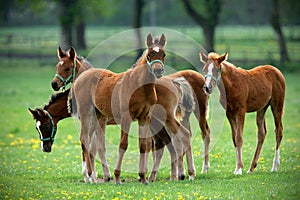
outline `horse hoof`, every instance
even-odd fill
[[[108,177],[104,179],[104,182],[110,182],[111,178],[112,177]]]
[[[184,180],[185,179],[185,175],[183,174],[182,174],[177,178],[180,180]]]
[[[237,170],[233,173],[236,175],[242,175],[242,168],[238,168],[240,169],[235,169]]]

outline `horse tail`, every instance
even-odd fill
[[[74,94],[74,90],[72,86],[68,97],[67,105],[68,107],[68,112],[73,116],[77,117],[79,116],[78,113],[77,102]]]
[[[180,95],[179,98],[179,104],[176,111],[176,117],[182,120],[184,117],[185,116],[189,116],[191,112],[195,109],[195,103],[193,94],[193,90],[189,83],[188,83],[184,77],[180,77],[175,79],[174,78],[173,83],[176,85]]]

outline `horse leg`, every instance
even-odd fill
[[[121,135],[119,147],[119,153],[118,158],[114,172],[115,180],[116,184],[121,184],[120,178],[121,170],[121,166],[123,158],[124,155],[128,147],[128,134],[126,132],[122,131],[121,130]]]
[[[89,182],[90,180],[90,176],[92,173],[91,163],[90,156],[88,148],[85,144],[86,144],[84,140],[82,138],[81,140],[81,144],[83,160],[82,165],[82,173],[84,178],[84,182]]]
[[[258,129],[258,140],[256,150],[253,158],[252,163],[249,170],[248,169],[248,173],[252,173],[256,167],[258,162],[259,157],[262,146],[267,132],[266,128],[265,117],[265,113],[268,107],[267,105],[266,107],[261,110],[257,112],[256,121],[256,122]]]
[[[278,101],[276,105],[272,100],[271,103],[271,107],[274,118],[275,126],[276,144],[275,157],[274,155],[273,165],[271,170],[272,172],[277,171],[278,166],[280,163],[280,146],[282,139],[283,135],[282,131],[283,131],[282,119],[283,109],[283,101],[285,100],[280,100],[282,101]]]
[[[155,134],[153,137],[154,144],[153,155],[153,165],[151,174],[149,178],[149,182],[154,182],[156,179],[156,177],[159,165],[163,155],[164,149],[164,145],[162,140]]]
[[[166,126],[171,133],[176,135],[173,137],[172,142],[175,148],[177,155],[178,160],[179,158],[178,165],[178,169],[182,169],[183,167],[183,160],[179,160],[180,156],[183,156],[184,152],[186,152],[188,148],[190,145],[190,132],[183,126],[173,117],[169,115],[168,114],[166,122]]]
[[[105,132],[106,124],[107,120],[102,118],[99,118],[99,126],[100,124],[99,131],[97,140],[98,144],[98,152],[102,165],[103,172],[104,176],[104,181],[110,181],[110,174],[107,161],[106,158],[106,153],[105,136]]]
[[[124,155],[128,147],[128,134],[130,127],[130,121],[128,118],[124,119],[123,117],[121,124],[121,135],[119,147],[119,153],[114,172],[115,180],[116,184],[121,184],[120,176],[121,172],[121,166]]]
[[[243,140],[242,139],[242,134],[244,121],[244,117],[238,117],[237,115],[233,116],[229,113],[226,113],[231,126],[232,133],[232,137],[233,143],[235,147],[236,151],[236,168],[234,173],[235,175],[239,175],[242,174],[242,166],[243,168],[242,159],[242,150],[241,152]]]
[[[245,113],[240,113],[242,114],[237,115],[237,126],[236,139],[235,139],[237,147],[236,150],[236,161],[237,159],[236,167],[237,165],[236,169],[235,174],[238,175],[242,174],[243,163],[242,162],[242,154],[243,136],[243,131],[244,123]]]
[[[150,118],[148,119],[146,119],[146,123],[142,123],[142,125],[139,121],[139,146],[140,154],[139,167],[139,171],[138,173],[142,183],[144,184],[148,184],[148,182],[146,179],[146,174],[148,170],[148,158],[149,152],[151,148],[152,143],[152,139],[148,133],[149,129],[150,122]]]
[[[189,145],[185,153],[186,153],[186,157],[187,163],[188,168],[189,180],[194,180],[196,173],[194,162],[192,151],[191,144],[189,144]],[[189,130],[190,134],[190,138],[192,137],[192,133],[191,131],[189,119],[190,115],[190,113],[187,113],[182,122],[182,125]],[[185,174],[184,169],[183,167],[183,173],[180,174]]]
[[[94,134],[90,137],[92,137],[90,141],[91,142],[89,146],[89,151],[90,161],[91,165],[92,173],[90,177],[90,182],[98,182],[97,179],[97,173],[95,167],[95,158],[97,151],[97,136],[98,135]]]
[[[199,123],[201,131],[201,134],[204,145],[204,159],[202,168],[202,172],[200,173],[207,173],[208,169],[210,168],[209,157],[209,153],[210,135],[210,131],[209,127],[207,123],[206,117],[202,115],[200,115]]]

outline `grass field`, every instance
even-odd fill
[[[35,128],[35,123],[26,108],[30,107],[43,106],[52,92],[49,85],[54,73],[54,66],[37,67],[37,63],[27,60],[9,61],[10,65],[1,65],[0,70],[0,125],[1,129],[0,138],[0,199],[7,199],[300,199],[300,167],[299,136],[300,96],[299,73],[289,73],[285,74],[287,81],[287,90],[284,120],[284,136],[281,148],[281,164],[277,173],[270,173],[274,152],[275,142],[273,121],[270,110],[267,114],[268,134],[265,141],[257,169],[252,175],[246,174],[254,152],[256,144],[255,114],[247,114],[244,133],[243,160],[245,165],[242,176],[233,176],[235,165],[235,156],[230,134],[230,128],[227,121],[222,122],[222,130],[220,135],[216,138],[210,152],[210,160],[211,168],[207,174],[200,174],[203,158],[202,144],[199,129],[194,126],[193,151],[197,173],[196,179],[192,181],[187,180],[172,182],[168,180],[170,171],[167,152],[159,172],[157,181],[146,186],[137,182],[137,163],[133,162],[130,156],[137,154],[136,137],[130,137],[128,151],[124,160],[124,168],[128,170],[121,175],[125,182],[120,186],[116,186],[114,182],[99,184],[87,184],[82,182],[81,167],[81,152],[79,140],[79,132],[77,123],[71,118],[59,122],[58,130],[52,152],[48,154],[41,151],[37,132]],[[107,132],[107,140],[110,145],[108,160],[110,165],[111,173],[115,167],[112,159],[117,152],[117,146],[119,138],[119,128],[115,126],[109,126]],[[102,176],[101,165],[97,160],[97,169],[100,178]],[[211,128],[220,124],[210,124]]]

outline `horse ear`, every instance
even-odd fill
[[[148,48],[153,44],[153,38],[151,34],[148,34],[146,42],[147,49]]]
[[[217,59],[219,63],[220,63],[227,60],[228,54],[227,52],[225,53],[219,57],[217,58],[219,59]]]
[[[77,55],[75,49],[72,47],[70,47],[70,51],[69,49],[68,53],[71,60],[75,60],[75,59]]]
[[[58,58],[61,59],[66,56],[66,53],[60,48],[62,47],[58,47],[57,51],[58,55]]]
[[[201,52],[199,53],[200,59],[200,61],[205,64],[208,60],[207,54],[206,56],[203,52]]]
[[[163,47],[165,47],[166,43],[166,37],[163,33],[160,38],[159,44]]]
[[[36,119],[40,118],[40,115],[38,110],[37,109],[33,110],[29,108],[28,109],[34,119]]]

